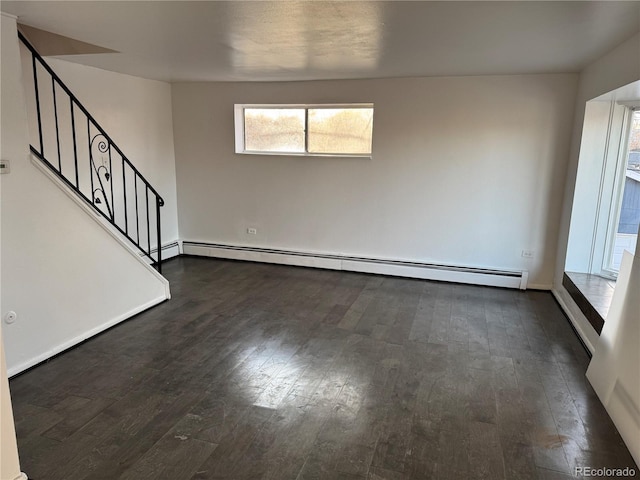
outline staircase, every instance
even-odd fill
[[[30,53],[31,59],[30,66],[31,72],[25,71],[25,83],[33,83],[26,91],[28,115],[34,133],[30,147],[32,153],[72,190],[110,224],[150,263],[160,272],[162,263],[161,222],[160,208],[165,204],[162,197],[124,154],[105,131],[55,73],[23,35],[19,31],[18,36]]]

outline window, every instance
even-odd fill
[[[355,105],[235,105],[236,152],[248,154],[268,154],[314,156],[359,156],[370,157],[372,150],[373,104],[357,104]]]
[[[616,198],[612,201],[612,210],[610,216],[611,221],[607,233],[607,251],[603,268],[604,272],[615,275],[619,270],[624,249],[634,253],[636,249],[640,219],[640,110],[629,112],[627,135],[622,137],[624,142],[621,146],[622,155],[615,182],[616,186],[615,191]]]
[[[640,99],[636,95],[640,86],[638,81],[590,100],[586,103],[572,211],[565,271],[601,276],[611,280],[617,277],[624,251],[637,252],[640,210]]]
[[[640,219],[640,94],[640,80],[601,95],[586,102],[573,201],[563,280],[566,292],[596,331],[600,332],[608,313],[624,251],[637,252],[638,234]]]

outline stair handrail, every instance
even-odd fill
[[[142,252],[161,273],[162,252],[160,207],[164,206],[164,200],[151,184],[127,157],[104,129],[47,63],[21,32],[17,32],[19,39],[30,52],[33,72],[34,90],[37,115],[39,149],[30,144],[30,150],[70,188],[84,200]],[[51,76],[52,92],[58,160],[58,168],[44,155],[44,147],[43,130],[37,67],[38,63]],[[56,84],[68,95],[70,104],[71,130],[73,141],[75,183],[62,173],[62,159],[60,151],[60,145],[56,89]],[[87,118],[87,131],[89,162],[89,173],[91,181],[91,199],[81,190],[79,177],[76,127],[74,106]],[[122,160],[122,175],[124,228],[116,221],[113,191],[113,183],[112,148]],[[130,169],[134,176],[136,227],[136,239],[129,232],[129,206],[127,202],[126,166]],[[146,207],[146,230],[147,248],[140,244],[141,238],[140,230],[138,180],[142,183],[145,189]],[[149,192],[156,198],[156,230],[157,250],[154,258],[151,243],[151,234],[149,204]],[[109,168],[104,165],[97,166],[93,154],[94,142],[100,137],[104,138],[97,143],[98,152],[104,154],[108,152]],[[102,180],[110,182],[111,204]],[[98,207],[103,201],[97,193],[101,194],[108,212]],[[92,125],[97,133],[92,138],[91,131]],[[94,188],[94,180],[98,180],[99,186]]]

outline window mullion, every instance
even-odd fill
[[[631,150],[631,144],[632,132],[634,123],[633,118],[633,110],[629,109],[623,119],[620,133],[618,154],[616,158],[614,173],[614,177],[612,182],[608,221],[606,228],[605,243],[602,254],[602,269],[601,273],[605,276],[616,278],[619,266],[616,264],[614,256],[618,242],[618,230],[620,227],[620,221],[624,198],[624,193],[626,185],[626,174],[628,167]]]
[[[242,110],[242,124],[243,128],[242,133],[243,136],[242,141],[243,148],[244,150],[246,148],[247,140],[246,115],[246,110],[244,107]]]
[[[309,153],[308,146],[309,143],[308,138],[308,113],[309,109],[305,107],[305,113],[304,134],[304,141],[305,141],[304,145],[305,149],[305,153]]]

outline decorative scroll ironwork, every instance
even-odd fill
[[[110,158],[110,142],[102,133],[98,133],[91,139],[89,151],[92,170],[92,175],[96,175],[99,185],[93,188],[92,197],[94,204],[99,205],[104,204],[111,219],[114,217],[111,203],[107,195],[103,181],[110,183],[111,176],[110,169],[110,159],[106,157],[107,153]],[[96,156],[94,153],[94,144],[97,151],[101,156],[99,165],[96,165]]]
[[[93,117],[20,32],[19,39],[31,53],[31,64],[33,79],[33,103],[38,127],[36,146],[30,145],[31,152],[37,157],[64,183],[93,208],[136,247],[161,272],[162,253],[160,208],[165,204],[162,197],[125,155]],[[44,88],[48,81],[50,89]],[[61,120],[64,111],[68,112]],[[50,105],[53,111],[49,112]]]

